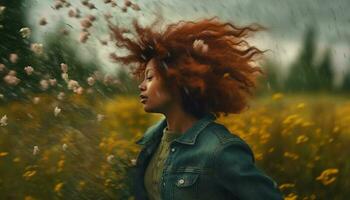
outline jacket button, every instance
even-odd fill
[[[174,152],[175,150],[175,148],[172,148],[171,151]]]
[[[183,184],[184,183],[184,179],[179,179],[178,182],[178,184]]]

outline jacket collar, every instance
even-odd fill
[[[211,113],[209,113],[194,123],[192,127],[191,127],[184,133],[179,137],[174,140],[178,142],[180,143],[192,145],[195,144],[198,134],[209,124],[216,119],[215,115]],[[162,136],[163,132],[163,130],[167,125],[166,118],[163,118],[154,125],[149,128],[148,128],[143,137],[135,142],[136,144],[143,145],[159,140]]]

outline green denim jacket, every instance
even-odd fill
[[[175,139],[170,145],[170,152],[166,161],[161,179],[161,194],[162,200],[224,200],[228,199],[247,200],[282,200],[283,196],[274,181],[255,166],[254,156],[249,146],[240,138],[232,133],[224,126],[214,121],[217,118],[212,114],[208,114],[199,120],[181,136]],[[159,120],[159,122],[148,128],[143,137],[135,143],[143,146],[143,147],[137,158],[136,164],[133,174],[134,178],[133,185],[136,200],[147,200],[147,193],[144,186],[144,178],[145,170],[160,141],[163,132],[162,131],[167,124],[166,119]]]

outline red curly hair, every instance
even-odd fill
[[[266,29],[266,28],[256,24],[244,27],[239,27],[232,24],[220,22],[216,17],[208,19],[203,19],[196,22],[188,21],[182,21],[166,26],[164,31],[157,30],[160,20],[156,20],[154,23],[147,27],[141,27],[136,20],[133,21],[134,33],[129,30],[118,27],[110,23],[109,28],[110,28],[117,47],[125,48],[131,53],[126,56],[119,56],[113,53],[109,56],[116,62],[120,62],[132,68],[132,75],[139,81],[144,79],[144,71],[148,62],[153,58],[156,62],[156,68],[168,88],[175,85],[180,91],[183,107],[185,111],[197,117],[200,117],[210,112],[219,117],[222,112],[226,117],[229,113],[240,113],[247,105],[248,95],[252,95],[256,85],[256,72],[264,74],[259,67],[255,66],[255,57],[266,52],[260,50],[254,46],[250,46],[245,39],[250,33]],[[128,37],[123,33],[131,33],[133,37]]]

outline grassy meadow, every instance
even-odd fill
[[[46,95],[33,97],[33,102],[22,103],[14,102],[0,108],[0,193],[3,199],[43,200],[48,199],[132,199],[127,172],[128,167],[133,165],[140,147],[134,143],[150,125],[160,119],[161,115],[145,113],[137,97],[131,96],[119,96],[114,99],[103,100],[84,97],[83,95],[74,95],[61,99]],[[249,109],[238,115],[230,115],[219,118],[218,122],[226,125],[231,132],[244,138],[253,149],[257,165],[264,171],[276,180],[288,200],[332,199],[337,200],[345,199],[349,196],[350,180],[350,161],[348,157],[350,150],[350,96],[333,96],[325,94],[308,94],[290,95],[276,93],[253,100]]]

